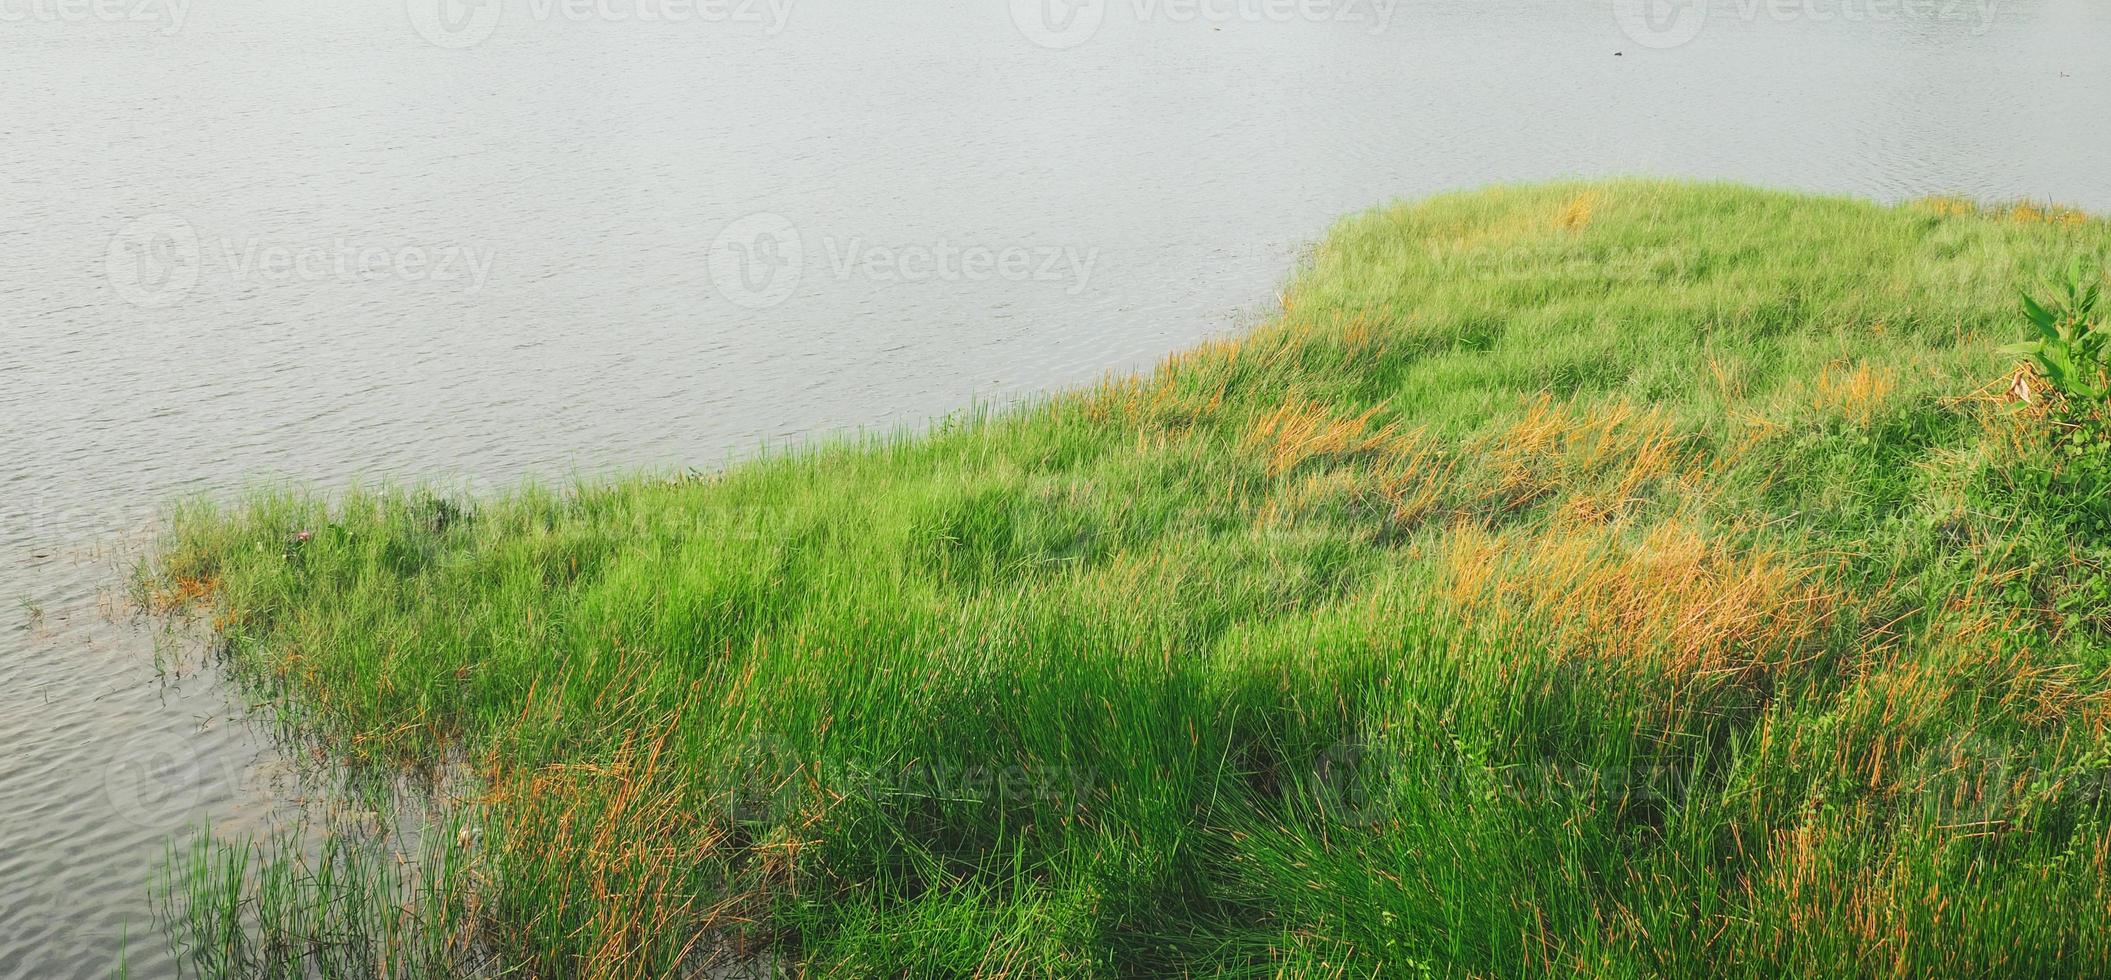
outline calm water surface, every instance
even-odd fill
[[[134,976],[170,973],[142,889],[170,831],[205,819],[236,833],[259,826],[294,793],[281,763],[210,672],[157,681],[153,631],[126,620],[114,595],[159,503],[279,479],[330,487],[356,479],[423,478],[478,490],[648,467],[706,464],[823,432],[900,425],[1125,369],[1264,315],[1298,252],[1342,213],[1435,190],[1558,176],[1645,173],[1724,178],[1893,199],[1942,192],[2111,207],[2111,8],[2098,0],[1817,0],[1784,8],[1736,0],[1650,11],[1638,0],[1360,0],[1171,2],[716,0],[420,0],[316,5],[285,0],[0,1],[0,977],[106,976],[127,932]]]

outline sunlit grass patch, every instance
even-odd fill
[[[1536,532],[1502,536],[1464,527],[1444,544],[1450,592],[1466,618],[1582,656],[1651,662],[1657,669],[1681,675],[1742,677],[1785,668],[1813,655],[1846,597],[1827,586],[1820,570],[1763,550],[1734,551],[1690,528],[1671,522],[1643,529],[1555,524]]]

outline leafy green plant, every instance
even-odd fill
[[[2004,349],[2004,353],[2028,357],[2040,375],[2066,398],[2101,403],[2111,398],[2111,329],[2096,314],[2101,295],[2101,276],[2091,272],[2086,262],[2078,262],[2056,287],[2059,292],[2044,304],[2027,293],[2022,296],[2026,316],[2037,338]]]

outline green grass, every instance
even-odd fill
[[[484,952],[477,942],[468,869],[475,856],[475,825],[458,811],[427,827],[410,843],[339,822],[320,831],[286,827],[261,840],[225,841],[201,827],[180,851],[172,841],[170,857],[152,889],[156,908],[176,913],[164,925],[185,966],[199,976],[247,976],[354,980],[474,975]]]
[[[1936,201],[1898,207],[1730,187],[1624,182],[1459,193],[1348,218],[1316,251],[1272,324],[1173,358],[1156,372],[907,435],[810,446],[702,478],[644,479],[467,502],[416,491],[264,494],[237,508],[181,507],[142,588],[153,602],[209,612],[235,677],[345,764],[417,768],[467,761],[482,787],[482,844],[463,854],[449,925],[522,976],[653,977],[711,958],[773,963],[810,976],[2099,976],[2111,971],[2111,715],[2108,467],[2064,448],[2054,420],[1999,402],[2013,366],[1993,352],[2025,336],[2015,291],[2042,273],[2111,254],[2111,224],[2065,212]]]

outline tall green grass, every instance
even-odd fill
[[[2111,972],[2110,714],[2101,472],[2063,452],[2038,411],[2004,404],[2017,287],[2044,271],[2111,255],[2111,225],[2065,212],[1936,202],[1896,207],[1720,186],[1627,182],[1458,193],[1349,218],[1317,249],[1270,325],[1172,358],[1158,371],[901,436],[816,445],[703,477],[627,481],[468,502],[416,491],[263,494],[238,507],[182,506],[143,587],[153,601],[207,613],[237,678],[346,764],[421,767],[466,760],[481,780],[484,837],[441,925],[522,976],[659,977],[717,962],[820,976],[2095,976]]]
[[[455,811],[426,827],[406,849],[403,841],[340,823],[322,828],[282,827],[261,840],[222,840],[202,827],[180,848],[175,845],[152,888],[172,947],[196,975],[335,980],[434,978],[490,974],[488,953],[477,940],[473,870],[478,838],[466,812]]]

